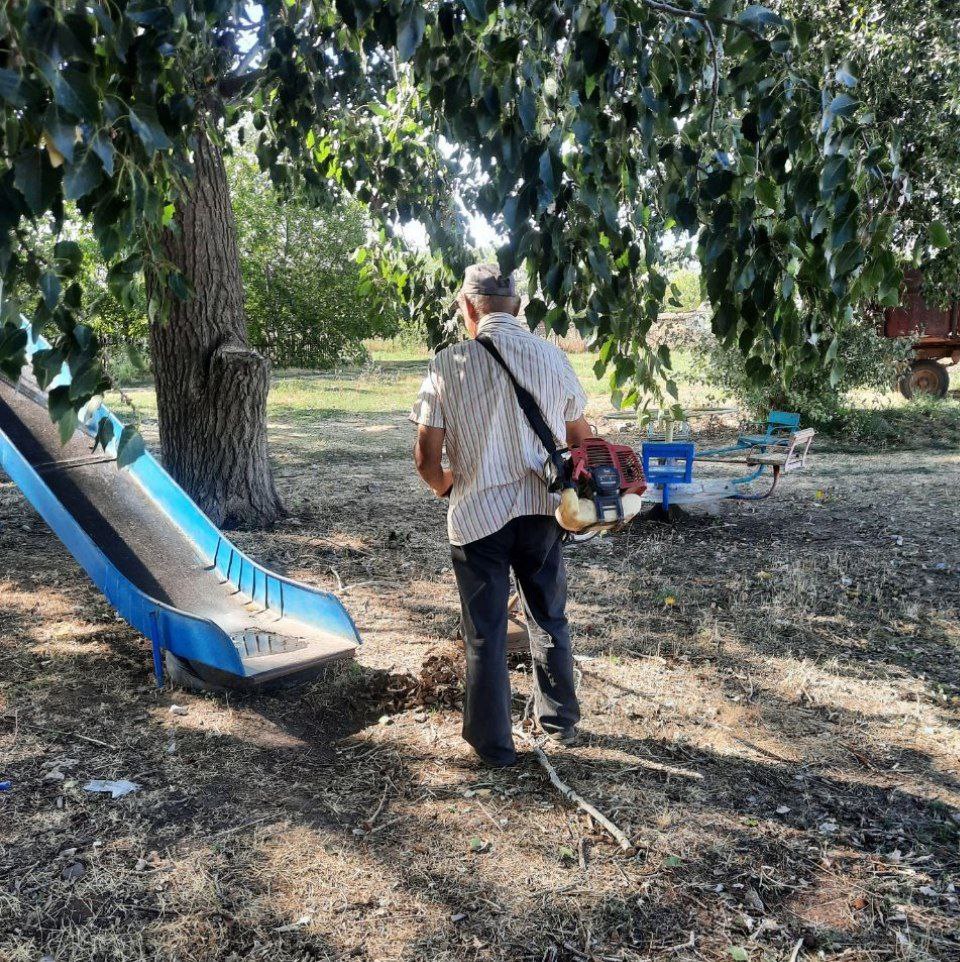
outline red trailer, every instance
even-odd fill
[[[906,374],[899,381],[899,389],[905,397],[910,398],[918,394],[928,394],[938,397],[944,397],[948,391],[950,378],[947,366],[960,362],[960,301],[955,301],[947,308],[931,308],[921,296],[922,275],[916,271],[906,273],[904,291],[900,306],[885,310],[882,334],[887,337],[912,337],[914,344],[915,358]]]

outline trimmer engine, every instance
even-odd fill
[[[593,437],[570,449],[570,480],[573,489],[565,491],[557,517],[562,527],[575,532],[612,528],[632,519],[640,509],[640,496],[647,487],[638,455],[630,446],[613,444],[598,437]]]
[[[617,491],[621,494],[642,494],[646,487],[645,481],[639,457],[630,446],[610,443],[599,437],[585,439],[578,447],[571,449],[572,466],[571,479],[577,486],[579,495],[593,497],[599,480],[596,473],[600,468],[604,486],[610,486],[610,468],[617,473]]]

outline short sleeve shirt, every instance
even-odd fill
[[[448,512],[448,533],[452,545],[463,545],[495,533],[514,517],[526,514],[554,514],[559,498],[547,490],[542,471],[548,455],[519,406],[509,377],[483,346],[470,339],[439,352],[431,362],[410,416],[415,423],[445,429],[446,453],[455,479]],[[521,321],[509,314],[489,314],[480,321],[478,332],[490,337],[516,379],[533,395],[559,446],[565,445],[566,423],[582,417],[587,399],[567,357],[559,348],[529,331]]]

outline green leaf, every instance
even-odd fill
[[[397,30],[397,52],[401,62],[411,59],[422,41],[425,28],[425,14],[422,6],[418,3],[406,8],[398,19]]]
[[[16,71],[8,69],[0,69],[0,97],[12,106],[17,107],[23,106],[25,102],[21,92],[21,86],[20,75]]]
[[[98,363],[91,363],[71,379],[70,388],[70,397],[73,402],[85,401],[98,393],[105,385],[105,380],[102,369]]]
[[[73,277],[78,273],[82,263],[82,249],[76,241],[58,241],[54,247],[54,257],[58,264],[58,268],[61,275],[67,277]]]
[[[768,8],[761,5],[750,5],[737,16],[737,22],[743,26],[758,31],[769,26],[783,26],[785,22],[778,14]]]
[[[463,0],[466,9],[471,18],[479,22],[484,22],[487,18],[487,5],[486,0]]]
[[[92,84],[88,75],[75,67],[68,65],[58,72],[54,87],[54,99],[56,103],[80,120],[91,121],[99,117],[99,97]]]
[[[37,148],[26,148],[18,154],[14,164],[14,184],[21,194],[31,212],[37,216],[43,214],[53,203],[56,197],[58,177],[44,153]]]
[[[831,237],[831,243],[833,247],[840,248],[856,239],[859,220],[859,208],[855,207],[845,215],[834,222]]]
[[[134,425],[126,425],[123,429],[117,447],[117,460],[118,468],[124,468],[131,464],[146,452],[143,439]]]
[[[18,325],[8,323],[0,327],[0,371],[12,380],[16,380],[25,360],[25,349],[27,341],[27,332]]]
[[[114,149],[108,135],[103,132],[97,132],[91,140],[90,147],[100,160],[105,173],[109,177],[113,176],[114,166]]]
[[[949,233],[943,223],[939,221],[934,221],[929,228],[929,235],[930,243],[935,247],[939,249],[945,249],[951,245],[951,241]]]
[[[60,298],[61,290],[61,283],[59,278],[55,272],[47,270],[41,277],[40,285],[45,304],[48,310],[53,311]]]
[[[32,361],[34,375],[40,387],[45,390],[49,385],[60,373],[63,363],[63,355],[61,351],[53,349],[38,350],[33,354]],[[52,404],[53,390],[48,398],[48,407]]]
[[[79,422],[77,412],[71,407],[68,411],[61,416],[57,421],[60,440],[62,444],[66,444],[72,437],[79,426]]]
[[[69,200],[79,200],[99,185],[103,178],[103,168],[101,162],[92,149],[88,146],[77,159],[75,163],[68,165],[64,175],[63,186],[65,198]]]
[[[777,187],[774,181],[769,178],[763,178],[757,182],[756,189],[756,198],[760,203],[769,208],[776,210],[778,206],[779,195]]]
[[[133,129],[149,154],[172,148],[172,143],[160,124],[155,109],[151,106],[144,104],[140,104],[130,109],[130,121]]]
[[[57,106],[50,105],[44,115],[43,124],[45,134],[48,140],[64,158],[67,163],[72,163],[77,132],[76,122],[65,119]]]
[[[852,89],[858,84],[858,79],[850,70],[846,64],[837,68],[835,76],[837,81],[847,87]]]
[[[529,133],[533,131],[537,120],[537,110],[536,97],[533,91],[530,87],[524,87],[520,95],[518,105],[518,114],[522,125],[525,131]]]
[[[548,148],[541,155],[539,162],[539,173],[540,179],[543,184],[552,195],[555,195],[557,186],[551,152]]]
[[[744,948],[737,946],[731,946],[729,949],[729,953],[733,962],[748,962],[749,956],[747,952]]]
[[[158,30],[167,29],[172,19],[172,13],[169,4],[155,2],[155,0],[132,0],[126,7],[125,16],[138,25],[151,27]]]
[[[113,440],[115,433],[113,422],[109,417],[103,417],[99,423],[94,441],[94,451],[99,447],[105,452]]]
[[[721,169],[714,171],[708,175],[701,187],[701,199],[708,201],[715,200],[728,193],[736,180],[736,175],[730,170]]]
[[[845,180],[848,170],[848,162],[846,157],[839,155],[828,158],[824,165],[821,177],[821,191],[825,194],[831,193]]]
[[[835,97],[831,102],[828,109],[834,116],[848,117],[852,114],[858,105],[858,101],[846,93],[842,93]]]
[[[73,407],[69,395],[69,386],[62,385],[50,390],[47,397],[48,410],[51,418],[54,422],[59,424],[68,414],[73,412]],[[68,433],[67,440],[71,436]]]

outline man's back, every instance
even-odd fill
[[[451,542],[459,545],[486,536],[520,514],[552,514],[558,500],[547,491],[542,472],[547,455],[519,406],[510,378],[482,345],[471,339],[443,350],[433,360],[411,417],[419,423],[444,428],[447,454],[456,479],[451,498],[449,523]],[[491,339],[518,382],[532,394],[561,447],[566,435],[566,423],[582,417],[586,399],[566,356],[555,346],[530,332],[519,318],[498,312],[482,318],[477,336]]]

